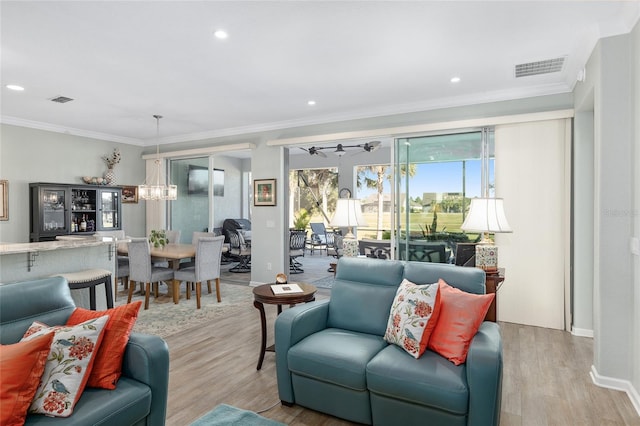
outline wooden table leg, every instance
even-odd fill
[[[254,300],[254,306],[259,310],[261,322],[261,344],[259,360],[257,366],[257,370],[261,369],[265,354],[266,348],[266,318],[264,309],[264,305],[260,302]]]
[[[173,279],[172,282],[172,289],[174,305],[179,303],[179,297],[180,281]]]

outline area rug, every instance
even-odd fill
[[[285,424],[274,421],[261,416],[253,412],[241,409],[225,404],[220,404],[211,411],[191,424],[191,426],[236,426],[282,426]]]
[[[168,295],[168,285],[161,284],[159,297],[155,298],[151,295],[148,310],[144,310],[144,305],[142,306],[133,331],[148,334],[154,334],[164,338],[219,317],[230,315],[235,310],[253,306],[253,299],[252,286],[226,283],[221,282],[221,303],[217,302],[214,283],[212,283],[212,293],[208,295],[205,283],[203,286],[201,300],[201,309],[196,309],[195,291],[192,292],[191,299],[186,300],[186,283],[181,284],[181,297],[178,305],[174,304],[172,297]],[[116,305],[124,305],[127,301],[127,295],[120,285]],[[144,302],[144,295],[134,294],[133,301],[140,300]]]
[[[319,279],[312,282],[313,285],[319,288],[326,288],[330,289],[333,285],[335,280],[333,274],[329,275],[331,276],[324,277]]]

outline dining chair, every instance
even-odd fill
[[[148,309],[151,284],[154,284],[154,296],[158,297],[158,286],[159,282],[163,281],[173,286],[174,270],[170,268],[160,267],[152,265],[150,251],[149,242],[147,238],[133,238],[128,247],[130,276],[129,274],[130,283],[128,297],[128,303],[130,303],[132,298],[136,282],[145,284],[145,301],[144,310]],[[171,293],[174,289],[170,288]]]
[[[213,233],[209,232],[194,231],[192,234],[192,239],[190,243],[196,247],[198,239],[205,237],[213,237],[217,236]],[[193,267],[195,266],[195,258],[191,258],[188,262],[181,262],[178,269],[183,269]],[[209,293],[211,292],[209,289]]]
[[[226,231],[229,239],[230,247],[229,253],[239,263],[228,270],[230,272],[239,273],[250,272],[251,268],[250,262],[251,260],[251,247],[245,244],[242,236],[238,230],[228,229]]]
[[[181,282],[186,281],[187,299],[190,299],[191,290],[190,283],[195,283],[196,289],[196,301],[197,309],[201,309],[201,285],[203,281],[207,281],[209,293],[211,293],[211,280],[215,280],[216,284],[216,289],[217,301],[221,302],[220,285],[220,262],[224,237],[220,236],[218,237],[202,237],[197,239],[196,246],[196,251],[195,266],[177,270],[174,274],[174,285],[179,286]]]
[[[301,267],[302,265],[299,261],[295,260],[299,257],[304,256],[307,232],[302,230],[294,230],[290,232],[290,245],[289,249],[290,267],[290,274],[297,274],[305,272]]]

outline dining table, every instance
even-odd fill
[[[152,258],[163,258],[167,260],[171,269],[178,270],[182,259],[195,259],[196,255],[196,245],[181,243],[170,243],[163,246],[157,247],[150,245],[150,254]],[[179,287],[180,283],[173,279],[172,286],[172,290],[173,300],[175,304],[179,304]],[[128,256],[128,245],[124,244],[118,245],[118,254]],[[223,246],[223,252],[228,251],[228,247]]]
[[[179,269],[180,261],[183,259],[188,259],[195,258],[196,250],[196,246],[192,244],[174,243],[170,243],[164,246],[156,247],[150,244],[150,254],[152,258],[162,258],[167,259],[171,268],[175,270]],[[128,256],[128,245],[118,245],[118,254]]]

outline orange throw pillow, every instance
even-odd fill
[[[440,279],[440,310],[438,320],[428,343],[428,348],[438,353],[456,365],[465,363],[470,343],[483,321],[495,294],[481,295],[468,293],[447,284],[444,280]]]
[[[109,315],[109,319],[105,327],[105,333],[86,386],[97,388],[115,389],[122,370],[122,359],[132,329],[137,319],[142,301],[138,301],[103,311],[93,311],[77,307],[67,321],[67,325],[76,325],[94,318]]]
[[[55,333],[51,332],[28,341],[24,341],[10,345],[0,345],[0,424],[6,426],[23,425],[30,405],[37,389],[46,364],[52,341]]]

